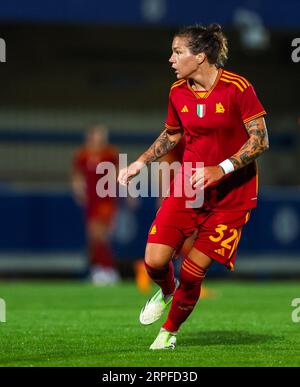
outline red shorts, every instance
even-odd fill
[[[250,214],[250,210],[218,211],[209,211],[201,209],[185,208],[185,199],[180,198],[168,197],[163,201],[163,205],[158,211],[155,219],[150,228],[148,239],[148,243],[164,244],[174,248],[177,252],[180,250],[186,238],[190,236],[197,230],[197,235],[193,247],[215,260],[225,265],[228,269],[233,270],[237,252],[237,247],[241,237],[242,227],[249,221]]]

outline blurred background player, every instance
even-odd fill
[[[117,208],[117,202],[115,197],[108,197],[101,198],[97,195],[96,188],[100,175],[96,173],[96,167],[101,162],[112,162],[117,168],[118,162],[118,153],[115,147],[108,143],[108,132],[106,127],[100,124],[96,124],[89,127],[86,134],[84,145],[77,149],[73,160],[72,177],[72,188],[77,203],[84,207],[85,212],[86,230],[91,279],[96,284],[103,285],[117,282],[120,278],[117,268],[115,258],[110,245],[110,237]]]

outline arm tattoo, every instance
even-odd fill
[[[253,120],[249,122],[245,125],[247,131],[249,135],[249,138],[246,143],[242,146],[238,152],[228,159],[233,163],[233,165],[235,170],[239,169],[252,162],[266,150],[268,149],[268,136],[263,117]]]
[[[169,138],[168,131],[166,128],[150,147],[142,156],[143,161],[147,165],[165,155],[166,154],[177,145],[177,141],[173,141]],[[173,134],[181,132],[181,129],[180,131],[172,132],[172,134]]]

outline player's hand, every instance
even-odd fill
[[[190,177],[190,182],[194,188],[200,187],[198,188],[203,189],[204,189],[216,182],[217,182],[224,177],[224,172],[222,168],[218,165],[219,166],[212,166],[201,168],[192,168],[194,169],[191,169],[195,171],[191,178]]]
[[[143,162],[137,161],[131,164],[127,167],[120,170],[118,178],[118,182],[122,185],[127,185],[133,177],[139,174],[141,170],[145,165]]]
[[[79,175],[74,175],[72,179],[72,186],[74,197],[75,200],[78,205],[83,206],[85,205],[87,200],[86,195],[86,187],[85,182],[81,176]]]

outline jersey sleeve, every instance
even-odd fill
[[[165,125],[166,129],[171,130],[176,130],[181,129],[182,125],[176,110],[172,101],[172,94],[170,91],[168,106],[167,117]]]
[[[109,146],[107,152],[105,156],[105,161],[108,161],[112,163],[117,166],[119,162],[119,154],[118,149],[114,146]]]
[[[258,98],[254,89],[252,85],[249,85],[243,92],[238,94],[237,98],[239,107],[241,113],[242,119],[245,124],[250,121],[256,118],[261,116],[266,115],[266,112]]]

